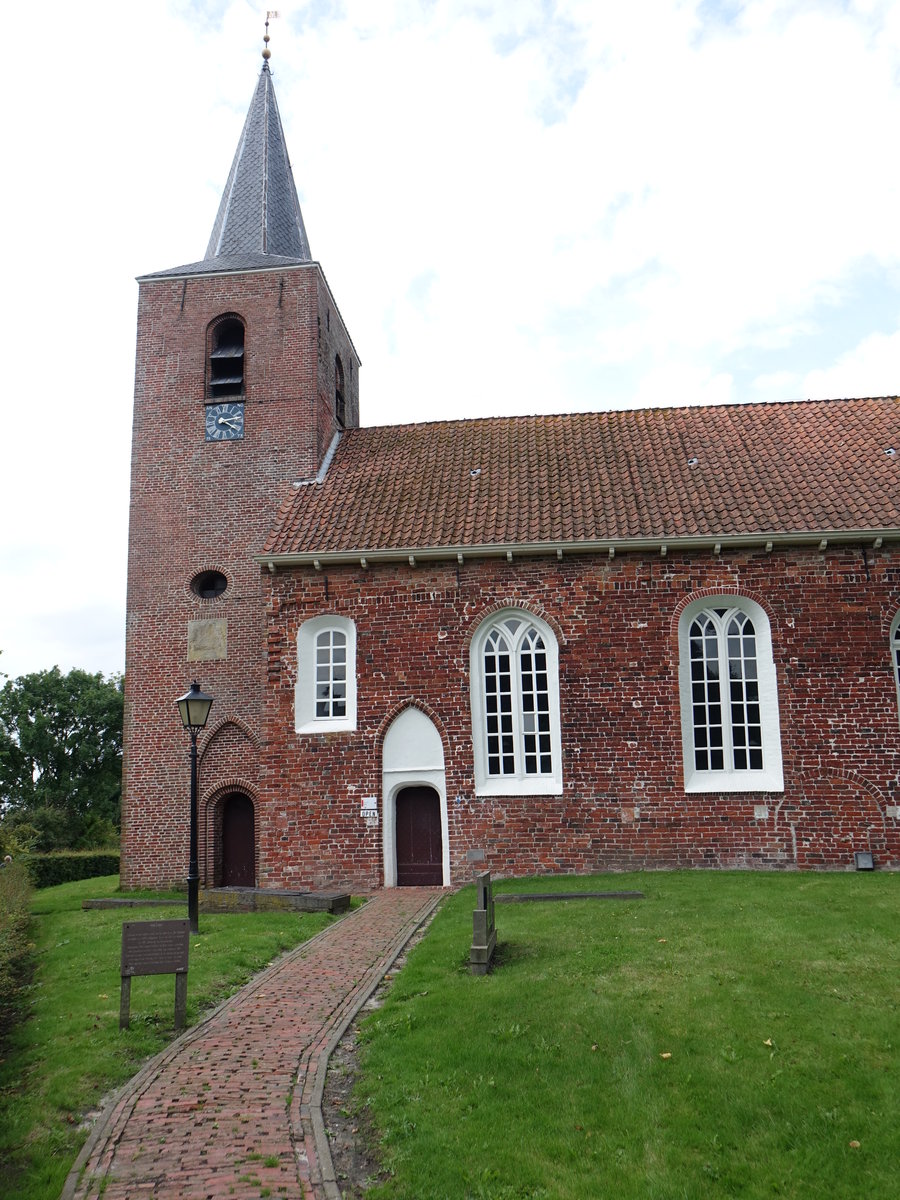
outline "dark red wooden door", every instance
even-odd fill
[[[407,787],[397,794],[396,808],[397,882],[399,886],[440,886],[443,882],[440,802],[437,793],[430,787]]]
[[[222,842],[222,885],[236,887],[255,887],[255,838],[253,805],[248,797],[238,792],[225,797],[223,809]]]

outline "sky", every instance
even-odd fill
[[[366,425],[467,417],[900,393],[900,0],[628,0],[300,0],[280,6],[270,26],[273,79],[313,257],[320,261],[360,356],[361,420]],[[266,10],[240,0],[151,0],[116,6],[48,0],[36,7],[4,6],[0,96],[4,113],[3,423],[0,438],[0,669],[10,677],[55,666],[107,673],[123,671],[130,439],[138,275],[202,259],[259,70]]]

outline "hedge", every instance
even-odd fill
[[[96,851],[66,851],[42,854],[30,854],[22,860],[35,887],[40,888],[100,876],[118,874],[120,869],[120,855],[118,850]]]
[[[26,869],[21,863],[0,867],[0,1044],[24,1011],[24,989],[30,978],[32,946],[28,938],[30,914],[31,887]]]

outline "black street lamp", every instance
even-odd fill
[[[187,693],[176,701],[183,725],[191,737],[191,788],[190,811],[190,852],[188,882],[188,898],[190,933],[198,933],[198,914],[199,880],[197,819],[198,798],[197,741],[198,735],[206,725],[213,698],[201,691],[198,683],[194,681]]]

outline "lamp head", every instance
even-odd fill
[[[197,733],[205,727],[213,700],[213,697],[201,691],[198,683],[194,681],[187,693],[176,701],[179,712],[184,728],[193,733]]]

